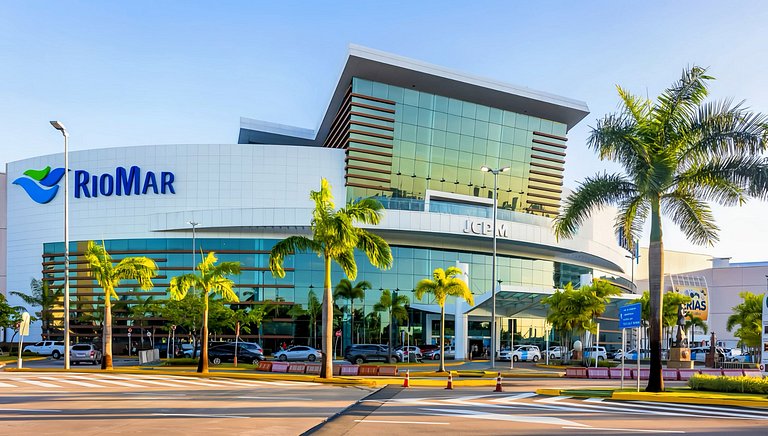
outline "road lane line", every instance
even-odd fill
[[[735,419],[767,420],[768,416],[759,414],[757,415],[748,413],[750,411],[735,410],[731,411],[715,410],[703,410],[692,407],[677,405],[674,409],[689,416],[692,414],[707,418],[724,419],[730,418]],[[639,409],[656,411],[665,406],[631,403],[625,404],[615,404],[616,406],[623,407],[639,408]],[[603,406],[594,406],[598,408]]]
[[[229,415],[207,414],[196,414],[174,413],[153,413],[150,415],[157,416],[180,417],[191,417],[214,418],[231,418],[248,419],[252,417],[247,416]]]
[[[436,409],[422,408],[422,410],[426,410],[434,412],[438,415],[443,416],[468,418],[479,419],[503,421],[520,422],[532,424],[541,424],[563,426],[571,426],[582,429],[591,429],[588,425],[555,417],[547,416],[508,415],[482,412],[466,409]]]
[[[286,400],[309,401],[315,401],[311,398],[291,397],[276,397],[272,396],[268,397],[264,396],[239,396],[235,398],[242,399],[253,399],[277,401],[282,400]]]
[[[490,400],[490,402],[495,403],[506,403],[514,401],[521,399],[537,396],[536,392],[525,392],[519,394],[508,396],[503,397]]]
[[[7,387],[14,388],[18,387],[15,385],[9,384],[1,382],[0,383],[0,387]]]
[[[61,410],[49,409],[32,409],[12,408],[0,408],[0,412],[8,411],[12,411],[17,412],[15,411],[28,412],[32,412],[53,413],[57,413],[62,412]]]
[[[588,430],[602,431],[625,432],[653,433],[686,433],[685,431],[677,430],[667,430],[645,429],[638,429],[616,428],[607,428],[589,427]],[[584,427],[578,427],[564,426],[561,428],[565,429],[584,430]]]
[[[144,386],[140,385],[122,382],[123,381],[113,380],[103,376],[97,378],[82,376],[69,376],[73,378],[80,380],[84,379],[89,380],[96,382],[111,384],[121,386],[135,388],[144,388]]]
[[[632,401],[633,404],[643,404],[651,406],[664,407],[672,407],[677,408],[679,407],[688,408],[702,412],[714,411],[718,412],[722,412],[730,410],[737,412],[753,413],[759,415],[764,415],[768,416],[768,410],[760,410],[744,406],[745,407],[733,406],[709,406],[690,403],[669,403],[663,402],[641,401]]]
[[[430,422],[408,421],[397,421],[381,420],[357,419],[353,422],[362,423],[397,424],[403,424],[426,425],[451,425],[447,422]]]
[[[539,403],[556,403],[563,400],[566,400],[573,397],[567,396],[554,396],[556,397],[551,397],[542,399],[534,400],[534,402]]]

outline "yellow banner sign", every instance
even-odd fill
[[[680,285],[676,284],[673,289],[679,293],[691,297],[691,302],[686,305],[685,309],[688,313],[705,321],[708,319],[708,313],[709,301],[707,288],[702,286],[694,286]]]

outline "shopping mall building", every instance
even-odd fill
[[[274,278],[267,268],[270,247],[289,235],[308,234],[312,207],[308,192],[319,189],[321,177],[328,179],[338,204],[373,195],[387,207],[383,222],[370,230],[384,237],[392,247],[394,265],[383,272],[371,266],[363,255],[357,255],[358,278],[372,283],[364,301],[354,303],[368,315],[368,324],[355,326],[354,340],[379,341],[379,332],[388,325],[385,315],[379,323],[369,315],[385,288],[410,298],[409,321],[401,324],[416,343],[435,343],[438,338],[439,309],[431,300],[413,301],[413,287],[437,267],[461,266],[475,298],[474,306],[447,301],[448,335],[461,357],[471,345],[490,346],[493,175],[479,170],[482,166],[511,168],[498,176],[498,284],[497,309],[500,345],[507,344],[513,328],[516,343],[544,343],[546,310],[539,300],[569,282],[578,285],[591,277],[605,277],[628,289],[630,284],[628,253],[618,245],[610,211],[602,212],[587,223],[575,238],[557,241],[550,228],[564,197],[563,175],[569,130],[589,114],[585,102],[472,76],[353,45],[318,129],[309,130],[242,118],[238,144],[133,146],[71,152],[69,158],[71,275],[73,334],[83,340],[94,333],[102,291],[88,275],[82,253],[88,240],[102,241],[115,259],[140,255],[155,259],[160,271],[152,291],[140,291],[133,282],[123,283],[117,291],[125,306],[115,314],[115,340],[125,341],[128,329],[164,324],[159,319],[129,317],[126,310],[149,296],[163,300],[171,277],[190,271],[194,262],[192,250],[215,251],[221,261],[241,261],[243,273],[234,279],[239,297],[249,305],[272,299],[285,306],[306,304],[311,290],[319,296],[323,281],[323,261],[311,253],[288,257],[285,278]],[[7,290],[29,290],[30,279],[45,279],[55,288],[63,285],[63,154],[54,154],[8,163],[4,193],[7,197]],[[309,332],[307,318],[291,319],[286,312],[261,327],[266,349],[282,342],[307,343]],[[615,303],[605,317],[600,340],[618,346]],[[342,342],[349,343],[352,330],[344,320]],[[339,268],[333,268],[334,283],[344,277]]]

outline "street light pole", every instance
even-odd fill
[[[498,169],[492,169],[487,166],[482,166],[480,171],[493,173],[494,178],[493,201],[493,215],[492,236],[493,244],[492,267],[492,276],[491,280],[492,288],[492,309],[491,332],[491,342],[490,346],[491,350],[489,354],[491,361],[491,368],[495,368],[496,336],[496,279],[497,233],[496,227],[497,223],[497,178],[499,173],[508,171],[510,167],[505,167]]]
[[[192,272],[194,275],[195,267],[195,261],[196,241],[196,236],[195,229],[198,224],[200,223],[193,221],[186,222],[192,226]]]
[[[70,369],[70,298],[69,275],[69,228],[68,219],[69,197],[68,193],[69,189],[68,176],[69,167],[68,152],[68,139],[69,135],[66,129],[62,123],[58,121],[50,121],[50,124],[57,130],[61,132],[64,138],[64,344],[65,348],[64,353],[64,369]]]

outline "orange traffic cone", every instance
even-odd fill
[[[406,373],[405,377],[402,388],[408,388],[409,386],[409,370],[407,370]]]
[[[496,386],[494,392],[503,392],[502,387],[502,378],[500,372],[499,372],[497,376],[496,382]]]
[[[450,373],[449,371],[447,385],[445,389],[448,390],[453,390],[453,379],[451,371]]]

